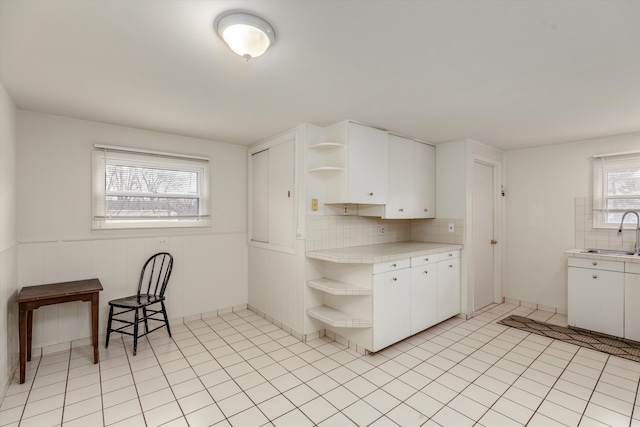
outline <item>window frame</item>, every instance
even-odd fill
[[[92,230],[120,229],[169,228],[200,227],[210,227],[210,162],[208,157],[194,156],[96,144],[92,152]],[[123,165],[197,173],[198,187],[197,194],[161,193],[138,192],[141,197],[155,195],[168,198],[198,198],[198,215],[189,217],[174,217],[170,219],[166,217],[144,215],[122,219],[108,215],[106,211],[107,205],[107,197],[110,195],[125,194],[121,192],[108,192],[106,188],[106,177],[107,165],[116,163]]]
[[[640,199],[640,194],[620,195],[609,195],[607,189],[608,185],[607,178],[608,173],[617,171],[640,170],[640,152],[629,152],[625,153],[620,153],[599,155],[593,156],[592,168],[593,172],[593,228],[606,229],[618,229],[620,222],[609,222],[608,218],[611,213],[623,213],[630,210],[640,212],[640,208],[614,209],[609,209],[609,201],[614,200]]]

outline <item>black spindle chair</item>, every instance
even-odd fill
[[[105,346],[107,349],[111,332],[116,332],[134,337],[133,356],[137,354],[137,339],[165,326],[171,337],[171,332],[164,302],[165,298],[164,294],[172,271],[173,263],[173,258],[169,253],[161,252],[150,257],[145,263],[141,271],[137,294],[130,296],[109,301],[110,308]],[[149,330],[149,321],[161,322],[158,326]],[[112,328],[112,322],[119,322],[125,325],[116,328]],[[139,323],[144,323],[144,334],[139,333]],[[123,309],[114,314],[114,308]],[[130,312],[134,312],[134,319],[131,321],[131,317]],[[124,330],[133,327],[133,332]],[[153,317],[161,314],[162,318]],[[143,313],[140,318],[140,309]]]

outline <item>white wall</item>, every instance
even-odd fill
[[[575,246],[574,207],[575,198],[592,195],[591,155],[640,150],[640,133],[630,134],[531,149],[506,152],[506,245],[505,268],[505,296],[511,298],[566,310],[567,302],[566,271],[566,259],[562,252]]]
[[[0,396],[3,396],[18,358],[17,307],[14,301],[18,290],[18,249],[16,227],[16,106],[0,82],[0,302]]]
[[[20,242],[19,279],[20,286],[95,277],[100,279],[104,289],[100,296],[100,333],[106,329],[108,300],[134,293],[141,264],[153,253],[166,250],[174,254],[174,268],[167,292],[169,318],[191,317],[225,308],[246,304],[248,300],[246,226],[247,175],[246,170],[246,147],[30,112],[19,111],[17,116],[18,238]],[[211,202],[212,226],[205,228],[190,229],[112,230],[91,231],[91,149],[96,143],[206,156],[211,158]],[[47,346],[89,337],[89,307],[82,302],[43,307],[34,312],[33,347]],[[159,245],[157,237],[167,237],[167,245]]]

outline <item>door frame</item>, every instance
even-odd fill
[[[475,154],[474,153],[472,165],[474,169],[470,172],[474,176],[476,163],[491,167],[493,170],[493,190],[494,194],[493,205],[494,239],[498,242],[495,246],[494,253],[494,282],[493,287],[494,291],[493,296],[494,303],[500,303],[503,299],[503,277],[502,264],[504,243],[503,238],[502,208],[503,204],[502,196],[502,163],[493,159]],[[471,273],[471,282],[468,287],[470,295],[468,298],[469,304],[468,311],[472,318],[475,314],[475,260],[473,254],[474,243],[473,238],[473,199],[475,196],[475,182],[471,189],[471,219],[467,222],[471,229],[469,233],[469,238],[471,245],[469,252],[469,266]]]

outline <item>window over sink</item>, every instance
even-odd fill
[[[593,228],[618,228],[624,212],[631,210],[640,212],[640,152],[612,154],[594,156],[593,161]],[[635,223],[635,216],[626,216],[625,223]]]

